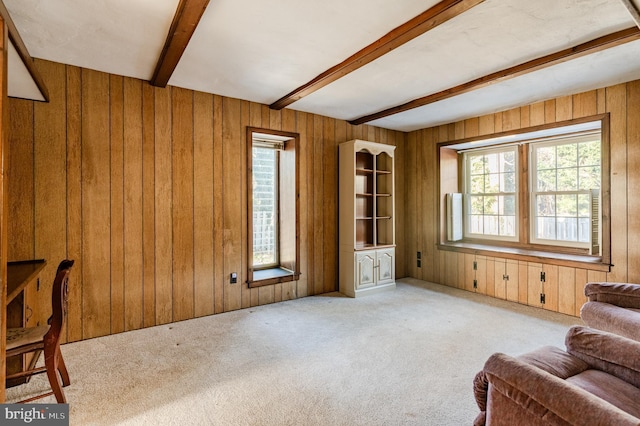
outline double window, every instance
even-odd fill
[[[585,120],[547,127],[543,126],[519,132],[444,144],[440,146],[441,188],[442,193],[462,192],[462,210],[462,242],[525,249],[601,257],[604,263],[610,262],[608,250],[603,250],[603,242],[609,239],[609,230],[603,224],[603,207],[608,206],[609,200],[602,197],[608,196],[608,145],[606,115],[597,120]],[[445,220],[450,229],[452,218],[459,216],[460,212],[447,211]],[[450,177],[448,173],[458,175],[457,188]]]

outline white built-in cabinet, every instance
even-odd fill
[[[339,145],[339,283],[340,293],[354,297],[395,288],[395,221],[394,188],[394,146],[359,140],[352,140]]]

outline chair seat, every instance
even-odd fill
[[[11,328],[7,329],[7,340],[6,349],[9,350],[30,344],[36,343],[43,341],[45,334],[49,331],[50,325],[43,325],[42,326],[23,328]]]

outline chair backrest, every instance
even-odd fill
[[[45,337],[45,341],[58,341],[67,315],[68,293],[68,282],[70,270],[75,261],[66,259],[59,264],[53,285],[52,294],[52,315],[49,321],[50,329]]]

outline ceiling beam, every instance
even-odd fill
[[[186,48],[210,0],[180,0],[162,51],[157,64],[152,78],[150,82],[153,86],[162,87],[166,86]]]
[[[279,110],[333,82],[388,53],[398,47],[483,2],[485,0],[444,0],[412,19],[394,29],[379,39],[365,47],[345,60],[322,73],[310,81],[292,91],[269,106],[272,109]]]
[[[49,97],[48,90],[41,75],[36,67],[33,59],[30,55],[4,3],[0,0],[0,14],[8,28],[8,35],[10,41],[14,47],[43,97],[45,102],[49,102]]]
[[[448,89],[413,100],[403,104],[349,121],[350,124],[358,125],[430,104],[510,79],[572,60],[640,39],[640,28],[632,27],[627,29],[603,36],[579,45],[566,49],[490,74]]]
[[[640,29],[640,6],[633,1],[635,0],[620,0],[623,4],[628,10],[636,24]]]

